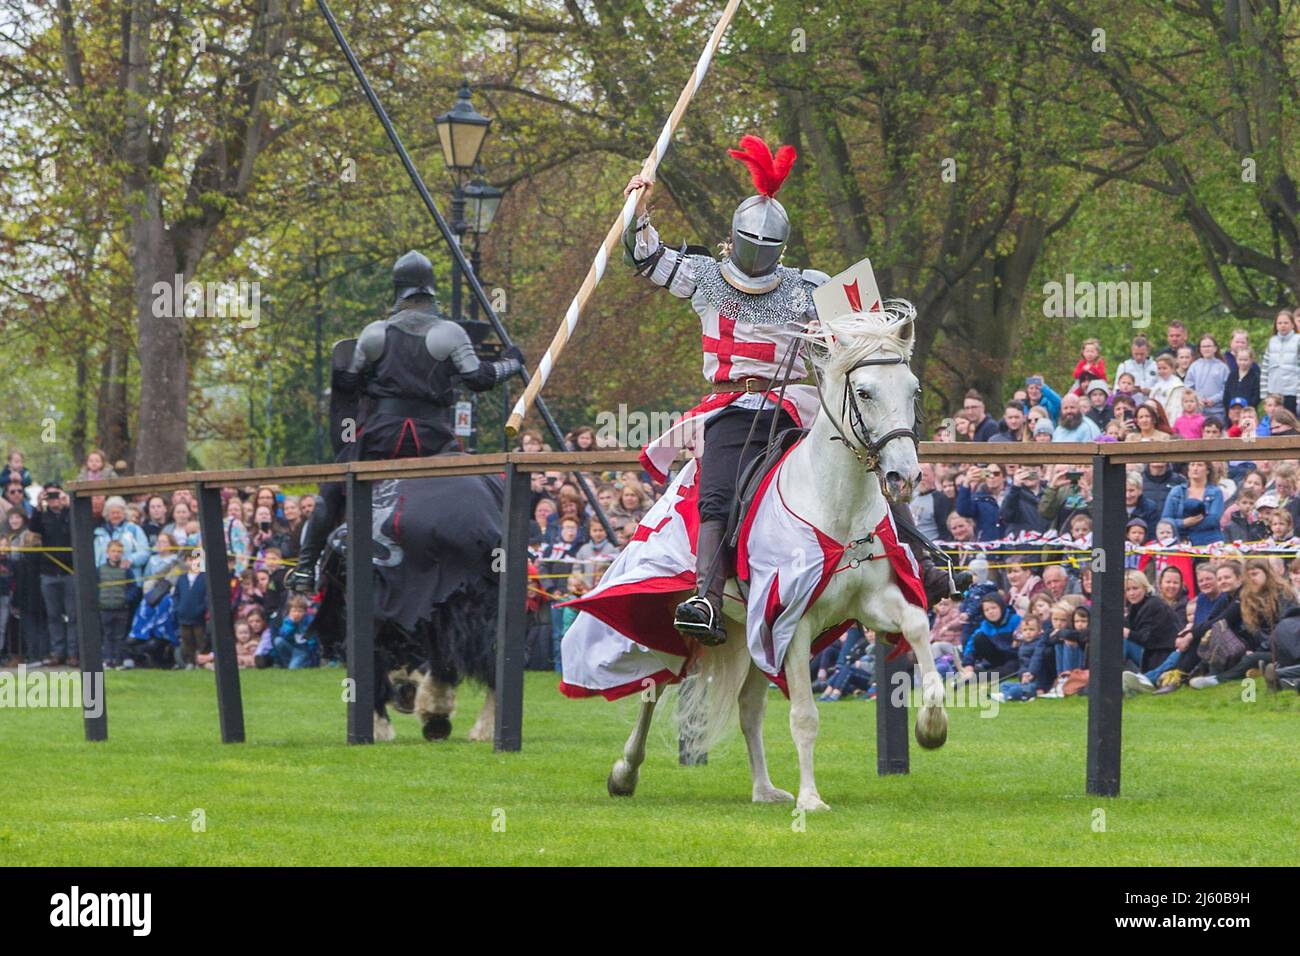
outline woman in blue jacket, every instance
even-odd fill
[[[1166,498],[1161,518],[1172,523],[1182,537],[1194,546],[1222,542],[1224,538],[1219,525],[1225,505],[1222,489],[1208,482],[1208,465],[1204,462],[1191,462],[1188,466],[1188,483],[1184,485],[1174,485]]]

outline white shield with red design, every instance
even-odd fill
[[[883,311],[883,305],[871,264],[869,259],[864,259],[833,277],[813,291],[813,299],[820,319],[831,319],[847,313]]]

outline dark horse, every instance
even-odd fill
[[[386,740],[394,736],[386,705],[402,713],[417,713],[427,740],[447,739],[451,734],[456,688],[466,676],[484,685],[488,692],[484,707],[468,736],[472,740],[491,740],[494,733],[495,650],[503,493],[500,476],[473,475],[389,480],[373,483],[373,515],[376,634],[375,739]],[[347,532],[345,524],[334,532],[322,560],[323,597],[315,628],[325,655],[342,657],[345,649],[345,555]]]

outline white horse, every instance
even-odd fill
[[[919,382],[907,365],[913,348],[915,310],[907,302],[888,301],[886,313],[857,313],[824,322],[806,335],[809,356],[822,379],[823,407],[807,436],[786,458],[775,480],[789,508],[837,541],[850,543],[876,528],[888,509],[881,477],[893,496],[908,496],[920,472],[914,433]],[[944,708],[944,687],[930,651],[928,615],[905,598],[889,560],[862,560],[856,567],[832,575],[830,583],[802,617],[784,660],[790,701],[790,729],[797,749],[800,777],[796,806],[805,810],[826,810],[814,780],[813,751],[819,724],[809,673],[810,648],[818,635],[850,618],[879,634],[901,633],[914,650],[921,679],[922,700],[915,726],[916,739],[923,748],[938,748],[946,741],[948,721]],[[722,736],[738,702],[741,729],[747,744],[754,802],[788,801],[797,798],[772,784],[767,770],[762,734],[768,679],[751,660],[746,639],[745,606],[732,579],[723,600],[728,640],[720,646],[702,649],[697,668],[677,697],[677,714],[686,736],[704,750]],[[633,731],[607,782],[610,795],[631,795],[635,790],[656,701],[644,700]],[[869,546],[879,555],[884,547],[874,538]],[[876,706],[888,706],[883,690]]]

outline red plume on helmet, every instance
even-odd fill
[[[796,158],[796,151],[792,145],[780,145],[774,158],[763,138],[750,134],[741,137],[739,149],[728,149],[729,155],[741,161],[749,168],[757,192],[768,197],[774,197],[789,174]]]

